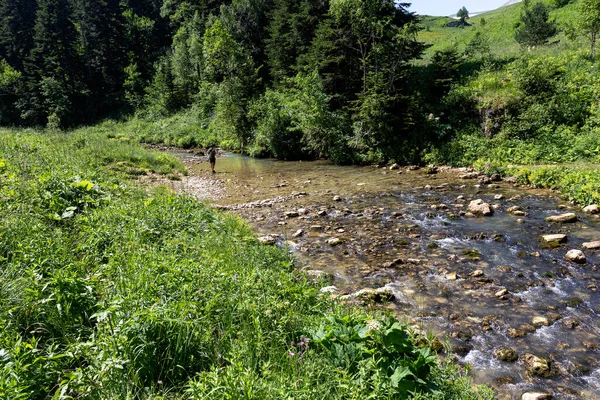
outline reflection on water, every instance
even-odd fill
[[[600,298],[596,287],[600,257],[597,252],[586,250],[587,264],[579,265],[564,261],[567,249],[580,249],[583,242],[600,240],[598,219],[584,214],[546,191],[517,188],[505,183],[479,186],[476,181],[459,179],[456,170],[427,174],[423,171],[393,170],[370,167],[340,167],[324,161],[306,162],[286,162],[228,155],[217,158],[217,178],[225,183],[227,196],[217,201],[221,205],[232,205],[305,192],[305,196],[262,207],[237,210],[260,234],[279,234],[282,243],[289,240],[302,265],[332,273],[335,286],[346,292],[361,288],[389,286],[396,292],[396,301],[391,305],[402,319],[418,323],[448,339],[459,355],[460,362],[472,364],[475,380],[495,385],[502,398],[519,398],[527,390],[546,390],[561,398],[600,398],[600,336]],[[511,363],[498,360],[492,354],[501,346],[513,347],[520,356],[530,353],[553,360],[558,367],[558,376],[551,379],[529,376],[522,362]],[[461,215],[470,201],[479,198],[497,207],[493,217],[467,218]],[[576,212],[580,220],[573,224],[547,224],[543,218],[566,211]],[[539,236],[549,233],[567,233],[568,243],[557,248],[544,247]],[[507,212],[508,207],[519,205],[527,215],[518,217]],[[192,168],[193,174],[206,174],[208,165],[201,163]],[[339,237],[341,244],[332,247],[326,240]],[[298,211],[299,215],[286,218],[285,212]],[[507,289],[507,295],[497,296],[501,289]]]

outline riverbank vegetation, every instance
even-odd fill
[[[15,399],[75,398],[273,398],[406,398],[410,392],[417,398],[493,398],[487,389],[472,390],[466,378],[450,363],[438,361],[425,336],[416,340],[400,322],[377,311],[363,311],[342,305],[318,294],[319,287],[295,270],[293,257],[281,248],[260,245],[247,225],[231,215],[216,212],[191,198],[173,193],[163,187],[144,189],[131,180],[139,173],[182,174],[183,166],[171,156],[143,149],[125,140],[112,138],[95,128],[66,133],[0,129],[0,213],[0,397]]]

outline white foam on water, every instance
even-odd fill
[[[582,377],[583,380],[590,386],[597,390],[600,390],[600,369],[595,369],[590,375]]]
[[[480,371],[485,370],[492,370],[495,374],[509,371],[510,369],[506,363],[502,363],[497,359],[493,357],[490,353],[483,352],[479,350],[471,350],[463,359],[464,362],[468,363],[475,369]]]

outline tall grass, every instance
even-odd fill
[[[188,197],[176,195],[165,188],[140,188],[130,179],[133,175],[114,166],[126,162],[131,170],[170,174],[184,170],[181,164],[170,156],[142,149],[105,125],[66,134],[17,130],[0,130],[0,376],[0,398],[23,399],[245,398],[249,399],[398,398],[493,398],[489,389],[472,390],[469,381],[453,364],[442,364],[428,347],[417,347],[405,328],[394,319],[343,306],[319,295],[317,287],[294,269],[294,259],[282,249],[260,245],[247,225],[231,215],[216,212]]]

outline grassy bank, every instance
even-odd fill
[[[485,387],[474,390],[453,364],[442,364],[421,338],[419,347],[404,327],[392,318],[342,306],[318,295],[318,288],[295,270],[293,258],[281,249],[259,245],[248,226],[230,215],[215,212],[194,200],[159,188],[150,191],[136,186],[130,177],[149,171],[164,174],[180,173],[184,167],[170,156],[148,151],[103,127],[64,133],[0,130],[0,327],[0,398],[20,399],[75,398],[113,399],[118,398],[273,398],[441,398],[470,399],[493,397]]]

